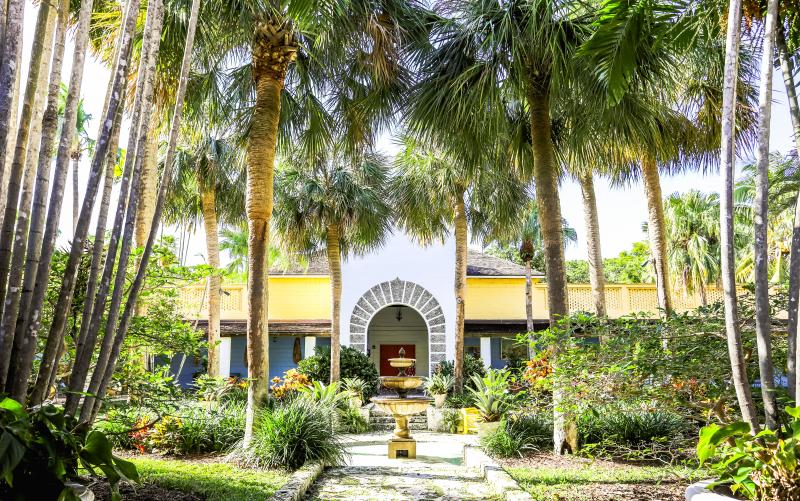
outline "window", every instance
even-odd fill
[[[509,338],[503,337],[500,344],[501,358],[506,361],[516,361],[527,360],[528,356],[528,350],[526,345],[517,342],[516,338]]]
[[[475,357],[480,358],[481,355],[480,350],[480,346],[478,345],[474,345],[470,346],[465,346],[465,355],[472,355]]]

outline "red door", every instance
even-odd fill
[[[402,347],[405,351],[404,357],[408,358],[415,358],[415,344],[402,344],[392,345],[380,344],[380,376],[397,376],[400,369],[392,367],[389,363],[389,358],[399,358],[399,351]],[[406,369],[406,375],[414,375],[415,373],[414,367]]]

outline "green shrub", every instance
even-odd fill
[[[481,446],[490,454],[502,457],[521,456],[526,452],[550,447],[552,443],[552,435],[553,429],[552,420],[548,417],[542,417],[538,415],[524,414],[509,415],[501,426],[496,431],[485,436],[481,440]]]
[[[728,484],[733,493],[750,499],[765,500],[797,500],[800,492],[800,470],[798,470],[798,458],[800,458],[800,407],[788,407],[784,410],[789,416],[789,422],[776,432],[769,430],[764,430],[754,436],[750,434],[750,426],[744,422],[734,423],[721,427],[714,423],[701,429],[696,451],[701,464],[709,466],[716,474],[717,478],[713,485]]]
[[[366,382],[361,379],[357,377],[343,377],[341,381],[343,389],[348,392],[353,396],[364,399],[369,386]]]
[[[451,433],[458,433],[458,428],[461,423],[461,416],[459,410],[448,408],[442,409],[442,423],[444,428]]]
[[[474,396],[468,392],[463,393],[454,393],[447,396],[445,400],[444,407],[446,408],[457,409],[474,407],[475,403]]]
[[[497,422],[511,409],[514,404],[515,396],[508,391],[509,387],[509,372],[505,370],[494,370],[490,369],[483,378],[476,375],[472,375],[472,388],[468,388],[469,392],[473,395],[475,402],[475,406],[480,413],[482,420],[486,422]]]
[[[464,375],[465,385],[470,388],[473,375],[474,376],[483,377],[486,373],[486,368],[481,358],[471,354],[466,354],[464,358]],[[433,374],[449,375],[454,377],[454,361],[443,361],[438,364]]]
[[[348,405],[337,411],[337,415],[338,419],[337,424],[337,430],[346,433],[356,434],[360,433],[364,433],[370,430],[370,427],[366,419],[363,417],[358,408]]]
[[[631,460],[646,459],[675,459],[685,457],[691,446],[694,429],[691,423],[681,416],[668,412],[622,411],[615,409],[602,409],[598,411],[587,412],[579,418],[577,425],[581,444],[581,454],[592,456],[608,456]]]
[[[353,348],[343,346],[340,353],[341,373],[341,378],[358,378],[365,383],[363,399],[368,399],[378,393],[379,385],[379,378],[378,371],[373,362],[367,355]],[[327,383],[330,379],[330,347],[316,346],[314,355],[300,361],[298,365],[298,371],[306,375],[313,380]]]
[[[453,376],[449,374],[435,373],[427,378],[424,384],[425,390],[431,395],[435,395],[448,394],[454,385],[455,380]]]
[[[262,410],[256,420],[252,441],[248,449],[236,453],[234,457],[248,465],[258,467],[293,469],[299,468],[308,461],[320,461],[328,465],[343,465],[347,453],[344,444],[336,434],[330,408],[319,404],[307,398],[301,397],[276,405],[271,409]]]
[[[345,392],[340,392],[340,384],[336,382],[327,385],[319,381],[313,381],[311,385],[299,389],[301,396],[321,405],[333,409],[349,407],[349,402],[347,401],[349,394]]]

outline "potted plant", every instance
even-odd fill
[[[347,377],[342,379],[342,385],[349,396],[349,400],[352,407],[359,408],[363,405],[363,399],[367,389],[367,383],[361,379],[356,377]]]
[[[443,407],[446,398],[455,381],[453,376],[449,374],[436,373],[426,379],[424,387],[428,394],[432,396],[436,407],[439,408]]]
[[[502,419],[511,408],[515,397],[509,391],[509,372],[505,370],[488,370],[485,376],[481,377],[474,375],[472,379],[473,387],[468,389],[472,394],[480,416],[478,424],[479,435],[486,435],[496,430],[500,425]]]

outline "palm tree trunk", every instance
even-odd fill
[[[533,332],[534,327],[533,320],[532,284],[531,269],[531,261],[525,261],[525,292],[526,314],[526,328],[528,333]]]
[[[141,177],[139,195],[139,205],[136,216],[134,245],[138,248],[143,247],[148,237],[154,209],[155,201],[158,189],[158,149],[159,137],[158,133],[159,119],[159,113],[152,113],[150,125],[150,131],[145,148]]]
[[[103,123],[103,136],[99,137],[98,149],[93,159],[81,214],[72,240],[70,253],[63,276],[58,300],[55,307],[47,341],[40,365],[40,371],[30,400],[36,405],[46,394],[50,373],[53,369],[63,338],[74,292],[74,288],[97,192],[103,169],[113,118],[113,113]],[[93,4],[93,0],[84,0],[81,4],[78,27],[76,33],[72,72],[65,109],[62,131],[56,163],[56,172],[51,197],[40,268],[37,274],[40,278],[49,275],[50,262],[57,238],[61,207],[75,132],[76,121]],[[41,309],[47,286],[46,281],[38,280],[33,299],[33,314],[30,321],[25,320],[29,327],[22,337],[34,341],[21,352],[20,360],[23,365],[20,375],[30,373],[40,318],[35,312]],[[19,379],[15,390],[24,392],[25,388]],[[108,113],[116,112],[116,107]]]
[[[249,266],[248,283],[248,313],[247,336],[248,374],[251,381],[249,388],[244,439],[244,446],[248,448],[252,435],[255,408],[267,397],[269,382],[268,328],[268,281],[269,227],[273,206],[273,190],[274,162],[280,116],[280,101],[287,69],[297,51],[290,24],[274,18],[258,25],[255,30],[253,45],[253,75],[256,91],[256,98],[247,149],[247,173],[246,206],[249,232],[248,251]]]
[[[14,145],[14,152],[9,172],[9,181],[2,230],[0,234],[0,316],[4,308],[11,267],[12,247],[14,243],[14,231],[17,220],[23,172],[27,164],[26,158],[34,109],[37,105],[36,97],[41,94],[37,91],[40,81],[39,75],[41,71],[45,45],[46,33],[54,18],[51,14],[51,9],[49,3],[45,2],[40,4],[31,56],[29,71],[20,119],[15,142],[8,145]]]
[[[756,152],[755,209],[754,275],[755,289],[755,322],[762,396],[765,410],[765,420],[767,428],[774,430],[777,426],[778,414],[774,383],[774,371],[771,353],[771,334],[767,237],[768,228],[769,168],[769,147],[772,89],[773,63],[778,4],[778,0],[769,0],[765,22],[759,102],[758,146]]]
[[[542,82],[531,82],[528,92],[528,101],[531,117],[531,132],[537,204],[545,253],[545,271],[548,284],[548,305],[550,324],[554,328],[560,319],[568,317],[569,312],[568,308],[561,209],[558,191],[558,170],[552,138],[549,95],[549,80]],[[561,388],[553,388],[554,420],[554,451],[559,455],[569,448],[566,430],[566,417],[560,409],[563,396]],[[550,359],[553,370],[557,370],[557,346],[552,346]]]
[[[15,87],[14,83],[19,69],[21,57],[22,33],[24,21],[25,0],[9,0],[5,14],[5,26],[3,51],[0,63],[0,178],[8,176],[9,167],[5,161],[5,152],[14,139],[8,135],[12,127],[12,120],[15,120],[16,114],[12,112],[12,104]],[[5,203],[10,205],[10,200]],[[40,37],[42,32],[38,32]]]
[[[656,157],[652,152],[648,152],[642,157],[641,164],[643,181],[648,208],[648,233],[656,277],[659,307],[667,313],[672,312],[672,306],[667,255],[667,245],[662,193]]]
[[[80,207],[79,182],[79,172],[80,156],[78,152],[72,155],[72,200],[73,234],[75,233],[77,227]]]
[[[129,148],[126,163],[130,162],[133,167],[122,238],[111,300],[105,324],[104,335],[94,372],[89,385],[89,392],[93,395],[103,395],[108,382],[106,375],[108,370],[113,370],[119,348],[116,341],[117,323],[120,317],[120,310],[124,298],[129,260],[133,244],[135,220],[139,198],[139,187],[144,156],[151,118],[157,60],[160,46],[164,14],[164,0],[155,0],[148,3],[146,26],[146,31],[149,35],[140,63],[137,79],[141,79],[142,85],[137,81],[137,103],[140,107],[139,126],[136,132],[131,131],[135,138],[131,143],[135,144],[134,148]],[[95,396],[87,396],[84,401],[80,419],[88,423],[93,418],[96,400]],[[130,307],[135,307],[135,297],[129,294],[128,301],[134,300]],[[119,221],[115,219],[115,230]],[[95,305],[100,305],[98,297]]]
[[[0,228],[2,227],[2,223],[6,206],[6,201],[9,180],[8,175],[15,151],[14,144],[7,144],[6,152],[0,152],[0,154],[4,154],[4,164],[6,167],[5,172],[0,171]],[[15,76],[13,93],[9,121],[8,137],[14,139],[17,137],[18,120],[21,79],[21,72],[17,71]],[[18,60],[22,60],[22,44],[18,45]],[[3,27],[5,23],[0,23]]]
[[[721,154],[720,166],[723,177],[723,184],[720,195],[720,208],[721,274],[724,298],[725,320],[728,350],[731,364],[733,382],[743,420],[749,423],[754,433],[760,428],[748,380],[739,324],[735,276],[733,192],[735,155],[734,148],[736,90],[740,36],[739,32],[741,20],[741,0],[730,0],[727,27],[726,52],[723,94],[723,106],[721,118]]]
[[[331,225],[327,228],[326,239],[326,245],[327,257],[330,270],[331,290],[331,340],[330,363],[330,384],[339,381],[340,377],[340,350],[341,346],[340,329],[340,317],[342,286],[341,253],[340,246],[340,229],[335,225]]]
[[[588,172],[579,176],[583,199],[584,215],[587,232],[587,245],[589,272],[589,276],[596,314],[601,317],[606,317],[605,283],[603,262],[601,250],[599,219],[592,174]]]
[[[102,400],[112,376],[121,346],[132,318],[138,294],[143,285],[148,264],[156,238],[171,174],[183,110],[183,103],[185,96],[190,67],[191,57],[200,5],[200,0],[192,0],[191,12],[188,25],[180,76],[176,93],[176,100],[171,122],[171,126],[161,183],[149,235],[134,279],[131,285],[128,299],[114,339],[113,350],[97,393]],[[100,400],[95,400],[89,418],[90,422],[94,420],[100,408]],[[163,12],[163,3],[161,10]]]
[[[467,263],[468,237],[466,208],[464,200],[465,191],[461,190],[457,196],[454,209],[455,243],[455,271],[454,286],[456,311],[455,328],[454,391],[459,393],[463,391],[464,381],[464,332],[465,310]]]
[[[11,291],[13,296],[19,296],[16,300],[12,300],[4,311],[0,328],[4,330],[0,335],[0,390],[8,387],[8,377],[15,337],[22,333],[22,320],[28,311],[36,278],[41,247],[46,199],[49,187],[52,154],[58,123],[58,116],[57,112],[61,79],[61,73],[66,39],[69,0],[60,0],[56,28],[56,33],[49,79],[48,97],[41,124],[41,137],[37,161],[36,176],[27,242],[27,255],[25,261],[24,277],[21,291]]]
[[[219,362],[220,321],[221,309],[220,299],[221,277],[218,272],[220,266],[219,237],[218,233],[215,189],[213,185],[201,192],[201,200],[208,258],[208,264],[213,270],[212,274],[207,277],[208,294],[208,375],[212,377],[218,376],[220,371]]]
[[[800,301],[800,191],[798,191],[795,207],[790,253],[788,304],[787,345],[787,372],[789,395],[794,397],[796,402],[800,402],[800,374],[797,370],[800,360],[797,349],[800,332],[798,328],[798,313]],[[800,110],[794,78],[794,65],[786,43],[782,22],[778,22],[777,43],[779,56],[793,130],[796,151],[800,152]]]
[[[86,290],[79,334],[75,344],[75,358],[69,381],[70,392],[66,396],[65,410],[66,414],[72,416],[76,411],[86,379],[97,332],[92,337],[89,331],[94,313],[98,286],[98,278],[101,266],[106,266],[103,260],[105,232],[116,165],[117,151],[121,126],[123,107],[118,105],[112,129],[106,163],[106,170],[99,214],[96,226],[91,265]],[[115,257],[106,255],[105,259],[113,262]],[[121,101],[124,102],[125,87],[123,85]]]

